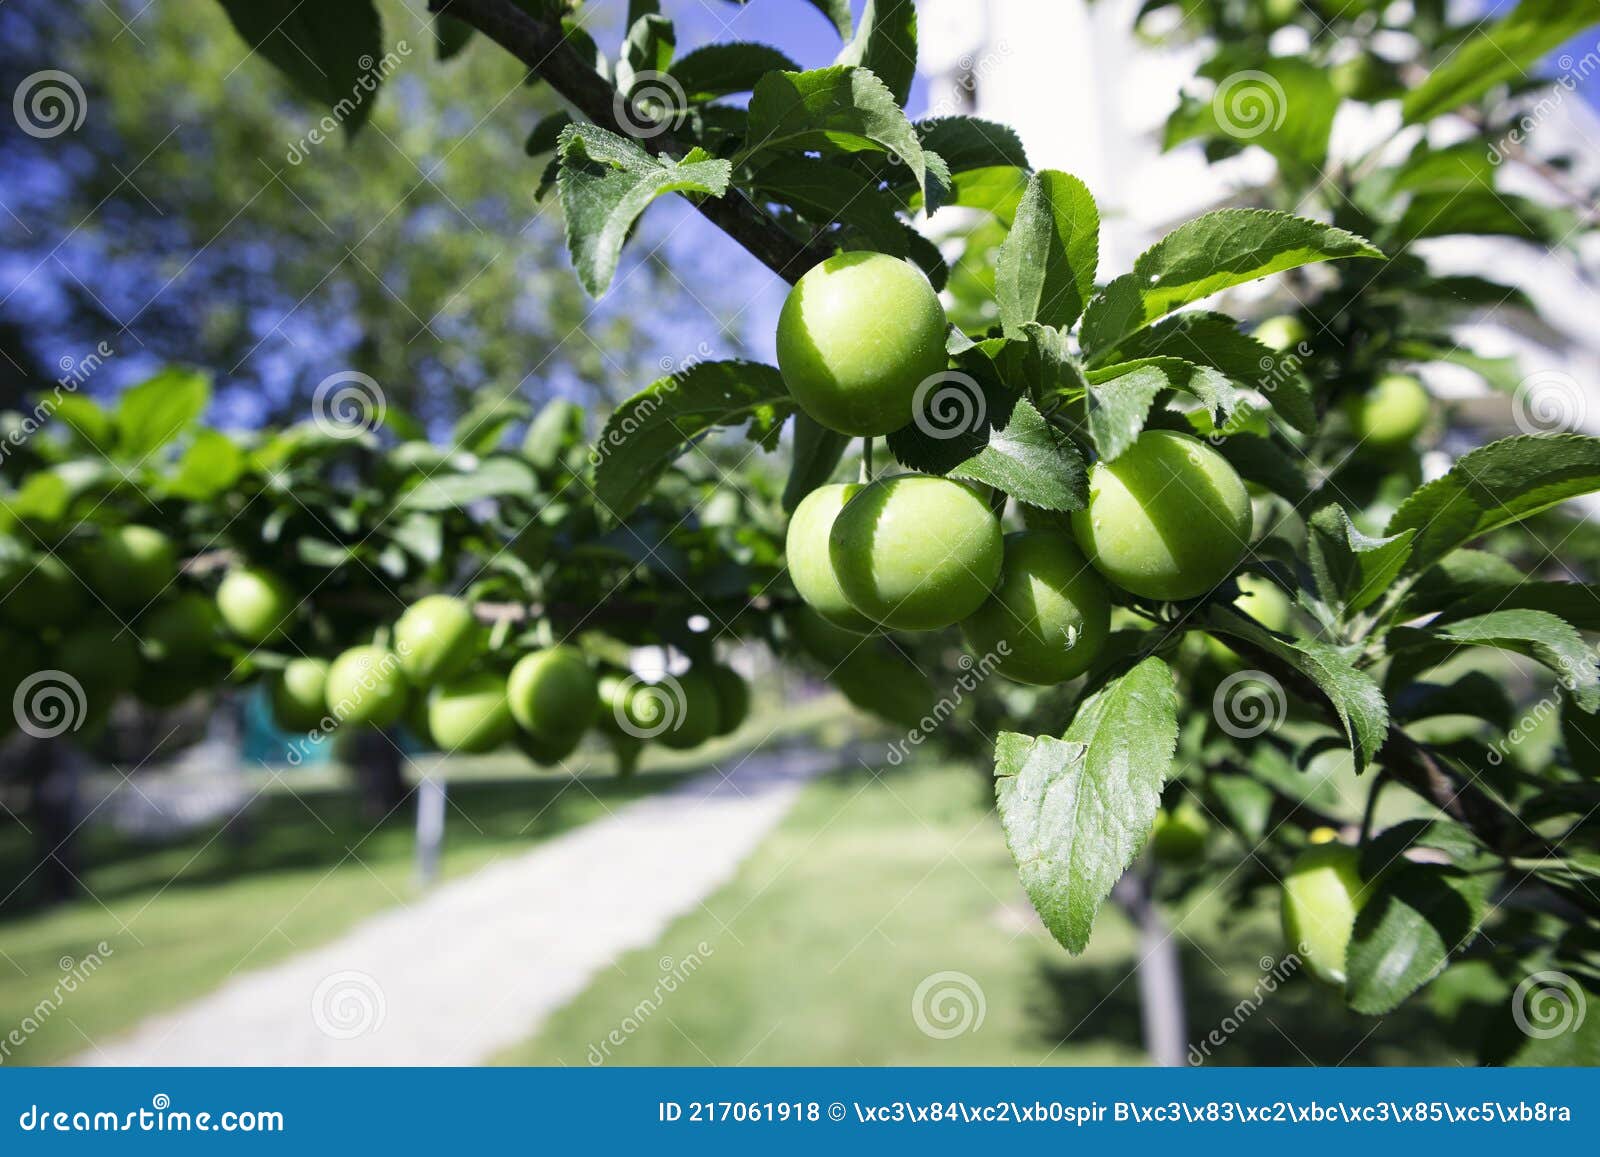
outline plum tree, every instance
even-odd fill
[[[244,567],[230,570],[219,585],[216,595],[216,606],[226,627],[237,637],[247,643],[259,645],[274,641],[286,633],[299,601],[288,583],[270,572],[258,568]]]
[[[946,368],[945,342],[947,323],[940,300],[924,274],[906,261],[878,253],[852,252],[832,256],[808,271],[790,291],[780,315],[777,332],[778,363],[785,384],[806,413],[827,428],[849,435],[884,435],[910,424],[913,418],[913,400],[919,385]]]
[[[113,607],[142,607],[162,593],[178,577],[177,547],[165,533],[144,525],[131,524],[107,529],[101,536],[83,549],[81,557],[88,580],[98,595]]]
[[[910,474],[878,479],[852,497],[836,518],[829,538],[829,559],[850,606],[870,620],[898,630],[931,630],[948,626],[970,615],[986,600],[999,577],[1004,552],[1002,530],[984,495],[974,486],[938,477]]]
[[[988,600],[961,623],[963,634],[975,656],[995,655],[999,672],[1024,684],[1052,685],[1082,675],[1102,649],[1109,630],[1110,602],[1104,583],[1068,535],[1054,530],[1019,531],[1005,537],[1001,579]]]
[[[1357,849],[1337,842],[1334,831],[1324,828],[1311,833],[1313,844],[1296,857],[1283,879],[1282,906],[1283,931],[1290,951],[1298,953],[1311,975],[1333,986],[1342,986],[1346,978],[1346,956],[1356,919],[1366,899],[1367,887],[1359,868],[1360,854]]]
[[[356,726],[388,727],[397,721],[407,708],[408,686],[396,655],[387,648],[368,644],[349,648],[331,662],[326,681],[327,710],[339,722]]]
[[[829,547],[830,536],[841,509],[863,488],[856,484],[833,484],[818,487],[805,497],[795,509],[787,531],[785,550],[790,577],[799,596],[823,618],[834,625],[859,634],[871,633],[878,625],[853,607],[841,587]]]
[[[274,717],[279,727],[289,731],[310,731],[319,727],[327,712],[327,685],[330,663],[317,658],[298,657],[289,661],[272,681],[270,695]]]
[[[393,645],[409,685],[422,689],[455,679],[467,671],[482,649],[483,632],[469,604],[455,597],[440,594],[426,596],[407,608],[395,624]]]
[[[1370,390],[1346,398],[1343,409],[1351,425],[1352,434],[1363,448],[1379,451],[1392,451],[1408,447],[1427,424],[1432,408],[1430,397],[1419,380],[1409,374],[1389,373],[1380,377]]]
[[[427,694],[427,723],[432,740],[442,751],[476,754],[492,751],[511,738],[515,726],[507,698],[506,678],[485,669],[436,686]]]
[[[558,748],[565,739],[579,737],[595,723],[601,709],[597,680],[582,652],[571,646],[559,645],[535,651],[521,657],[511,670],[508,686],[509,708],[517,724],[527,733]]]
[[[1248,494],[1236,471],[1217,451],[1191,436],[1162,429],[1145,432],[1113,462],[1097,462],[1090,472],[1088,507],[1071,515],[1074,534],[1092,564],[1110,582],[1142,598],[1169,600],[1193,598],[1212,589],[1232,572],[1247,551],[1252,525],[1252,510]]]

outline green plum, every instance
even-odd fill
[[[989,599],[961,624],[969,648],[979,657],[995,655],[1000,673],[1015,681],[1041,685],[1062,683],[1083,673],[1099,653],[1109,632],[1110,602],[1104,583],[1068,535],[1058,531],[1034,530],[1006,535],[1000,582]]]
[[[878,626],[854,608],[844,594],[830,556],[829,537],[841,510],[863,487],[856,484],[833,484],[819,487],[806,496],[794,511],[786,536],[786,554],[791,580],[802,599],[821,616],[835,626],[860,634],[871,633]]]
[[[1345,399],[1343,406],[1354,436],[1363,448],[1382,452],[1406,448],[1420,434],[1428,422],[1432,409],[1430,396],[1420,381],[1412,375],[1392,373],[1383,375],[1368,392]]]
[[[600,710],[598,682],[582,652],[572,646],[559,645],[523,655],[511,670],[508,691],[510,710],[517,724],[526,732],[556,746],[569,737],[579,737],[596,723]]]
[[[718,726],[715,734],[719,736],[731,734],[740,727],[748,716],[750,707],[750,686],[739,673],[726,665],[714,663],[700,668],[715,690],[718,707]]]
[[[428,595],[407,608],[395,624],[393,645],[409,684],[421,690],[457,678],[469,668],[482,649],[483,633],[470,605],[463,600],[445,595]]]
[[[1367,888],[1359,868],[1360,855],[1357,849],[1334,841],[1332,829],[1319,829],[1311,838],[1326,841],[1314,844],[1297,855],[1283,881],[1282,918],[1284,934],[1290,950],[1298,954],[1312,976],[1330,985],[1342,986],[1346,978],[1346,955],[1357,917],[1366,899]]]
[[[336,720],[355,726],[387,727],[396,722],[405,711],[408,697],[408,686],[397,656],[386,648],[374,645],[358,645],[343,652],[330,665],[326,681],[327,710]]]
[[[277,576],[258,568],[239,568],[230,571],[220,583],[216,596],[216,604],[224,624],[233,634],[246,643],[258,645],[273,641],[284,635],[297,608],[298,601],[289,585]]]
[[[433,688],[428,695],[428,728],[434,744],[446,753],[479,754],[494,750],[512,737],[515,726],[507,698],[507,680],[490,671],[479,671]]]
[[[288,662],[272,681],[270,695],[274,717],[279,727],[287,731],[308,732],[320,728],[327,711],[327,683],[330,664],[322,659],[299,657]]]
[[[127,525],[108,529],[99,540],[86,547],[82,555],[87,578],[98,594],[109,604],[116,607],[142,607],[157,597],[178,577],[178,551],[172,540],[162,532],[143,525]]]

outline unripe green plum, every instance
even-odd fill
[[[896,630],[931,630],[948,626],[972,614],[985,601],[998,581],[1004,553],[1001,526],[982,493],[972,486],[942,478],[919,475],[902,475],[874,481],[849,500],[835,521],[829,540],[830,559],[849,604],[869,619]]]
[[[645,718],[654,718],[654,704],[660,704],[670,721],[667,727],[651,737],[664,746],[682,750],[696,747],[720,734],[720,701],[715,685],[700,669],[693,669],[676,676],[668,676],[659,683],[646,685],[641,698],[636,701],[635,710],[643,713]],[[652,696],[653,690],[666,693]]]
[[[1192,863],[1203,855],[1210,827],[1207,816],[1193,801],[1185,797],[1174,809],[1159,809],[1150,840],[1151,850],[1158,860],[1171,864]]]
[[[84,549],[82,556],[88,580],[100,596],[109,604],[116,607],[142,607],[158,596],[178,577],[177,547],[165,533],[143,525],[127,525],[108,529],[101,538]]]
[[[922,272],[906,261],[878,253],[852,252],[833,256],[808,271],[792,289],[781,312],[776,336],[779,367],[788,389],[805,412],[822,425],[837,432],[861,436],[885,435],[913,421],[913,399],[920,384],[947,368],[945,313],[937,295]]]
[[[1356,919],[1366,899],[1366,886],[1359,869],[1359,850],[1336,842],[1322,842],[1307,848],[1297,856],[1283,880],[1282,917],[1284,934],[1290,950],[1297,953],[1312,975],[1330,985],[1342,986],[1346,978],[1346,955]],[[1331,830],[1313,834],[1331,837]]]
[[[700,669],[711,683],[715,692],[718,706],[718,726],[715,734],[719,736],[731,734],[740,727],[748,716],[750,707],[750,689],[744,678],[730,667],[722,664],[709,664]]]
[[[802,599],[821,616],[835,626],[860,634],[871,633],[878,626],[854,608],[844,594],[830,555],[829,540],[834,524],[843,508],[863,487],[856,484],[833,484],[819,487],[806,496],[794,511],[786,536],[786,557],[791,580]]]
[[[157,605],[141,618],[138,629],[146,657],[152,662],[195,663],[211,655],[218,640],[219,614],[214,603],[197,592],[184,592]]]
[[[220,583],[216,596],[217,608],[226,627],[243,642],[258,645],[278,639],[286,632],[298,603],[288,584],[275,575],[257,568],[239,568],[230,571]]]
[[[1310,336],[1307,328],[1297,315],[1285,314],[1266,318],[1258,324],[1253,332],[1254,338],[1277,352],[1286,352],[1294,350]]]
[[[1163,430],[1147,430],[1113,462],[1097,462],[1090,471],[1088,508],[1072,513],[1073,534],[1093,565],[1112,583],[1141,597],[1164,600],[1190,599],[1205,593],[1227,578],[1246,553],[1252,528],[1252,508],[1245,486],[1231,465],[1215,450],[1191,436]]]
[[[512,739],[514,745],[536,764],[545,767],[550,767],[561,763],[572,755],[582,741],[583,731],[574,731],[562,736],[548,737],[519,729],[515,729]]]
[[[318,658],[300,657],[292,660],[273,679],[271,687],[271,702],[274,717],[279,727],[286,731],[311,731],[319,728],[327,712],[327,686],[329,663]]]
[[[790,635],[807,654],[820,661],[831,665],[842,660],[866,644],[866,640],[860,635],[843,629],[823,617],[810,606],[801,606],[790,612],[785,619]]]
[[[355,726],[387,727],[397,721],[405,710],[408,696],[408,687],[397,657],[386,648],[374,645],[358,645],[343,652],[331,664],[327,675],[326,692],[328,712],[338,721]]]
[[[400,617],[394,627],[394,646],[409,685],[422,689],[455,679],[467,670],[482,650],[483,632],[469,604],[448,595],[428,595],[410,606]]]
[[[77,576],[59,556],[52,554],[42,554],[37,557],[17,560],[9,566],[4,580],[0,582],[0,611],[9,622],[26,631],[35,631],[45,627],[70,625],[79,619],[88,598],[88,592]]]
[[[428,727],[434,744],[447,753],[479,754],[494,750],[511,738],[515,726],[507,699],[507,681],[502,677],[489,671],[480,671],[451,682],[434,687],[428,696]]]
[[[1426,425],[1431,413],[1431,398],[1418,378],[1406,374],[1390,373],[1382,376],[1369,392],[1345,399],[1343,408],[1350,422],[1353,435],[1363,448],[1379,451],[1397,450],[1409,446]]]
[[[516,722],[525,732],[543,739],[549,746],[558,747],[568,737],[579,737],[596,723],[600,710],[598,682],[582,652],[571,646],[556,646],[523,655],[511,670],[508,688],[510,710]]]
[[[1109,631],[1110,601],[1103,581],[1086,560],[1069,535],[1057,531],[1033,530],[1006,535],[1001,578],[991,597],[961,624],[969,648],[979,657],[995,656],[1001,674],[1020,682],[1042,685],[1062,683],[1083,673],[1099,653]]]

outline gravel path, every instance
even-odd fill
[[[788,810],[806,781],[840,764],[839,754],[811,751],[757,753],[725,775],[715,770],[467,877],[439,886],[419,900],[367,920],[335,942],[264,970],[237,975],[214,993],[168,1014],[160,1015],[75,1059],[86,1065],[462,1065],[478,1063],[533,1034],[546,1016],[577,995],[622,953],[655,943],[672,920],[690,911],[725,882]]]

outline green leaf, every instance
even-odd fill
[[[945,116],[918,121],[914,126],[925,150],[937,153],[943,158],[952,174],[992,168],[1012,168],[1028,171],[1029,164],[1025,148],[1014,130],[1001,123],[970,116]]]
[[[532,416],[532,407],[516,395],[502,396],[487,390],[487,396],[455,421],[451,434],[451,449],[481,455],[497,450],[508,428],[515,423],[527,420]]]
[[[867,176],[838,164],[802,156],[782,157],[762,167],[755,175],[753,184],[760,197],[786,204],[817,225],[842,224],[852,228],[877,251],[903,257],[909,253],[908,237],[890,199]]]
[[[437,40],[437,56],[440,61],[446,61],[461,53],[472,39],[475,29],[464,21],[440,13],[434,20],[434,30]]]
[[[805,72],[770,73],[757,84],[750,101],[746,148],[740,159],[763,159],[770,154],[816,151],[838,155],[874,151],[895,155],[908,167],[918,187],[926,194],[927,164],[920,141],[906,116],[883,81],[866,69],[841,66]]]
[[[1508,730],[1513,722],[1514,709],[1501,681],[1483,672],[1472,671],[1447,684],[1424,682],[1411,682],[1394,697],[1393,709],[1397,719],[1416,720],[1455,715],[1465,715],[1485,720],[1503,731]]]
[[[531,467],[521,460],[507,456],[493,456],[482,460],[472,472],[455,474],[441,472],[424,479],[400,497],[395,506],[395,511],[440,511],[463,508],[474,502],[490,499],[521,497],[533,502],[537,493],[537,481]]]
[[[1496,610],[1528,609],[1549,612],[1583,631],[1600,631],[1600,585],[1573,582],[1519,580],[1507,584],[1487,583],[1444,607],[1437,621],[1443,622]]]
[[[842,39],[849,39],[852,31],[852,17],[850,0],[807,0],[810,4],[828,18]],[[735,0],[739,3],[744,3],[748,0]]]
[[[1350,613],[1362,610],[1383,594],[1403,569],[1410,554],[1415,531],[1407,530],[1390,537],[1375,538],[1364,535],[1352,523],[1347,512],[1335,502],[1319,509],[1308,521],[1307,555],[1319,594],[1329,604],[1342,606]]]
[[[1600,22],[1600,8],[1587,0],[1521,0],[1516,9],[1504,18],[1469,37],[1402,100],[1402,112],[1407,123],[1421,123],[1470,103],[1500,84],[1520,81],[1534,72],[1539,59],[1585,29]]]
[[[1467,872],[1453,866],[1402,860],[1368,883],[1367,900],[1358,917],[1347,953],[1345,999],[1352,1009],[1372,1016],[1387,1013],[1444,970],[1451,956],[1471,941],[1485,917],[1492,874],[1485,872]]]
[[[1558,242],[1569,229],[1570,216],[1522,197],[1490,188],[1420,193],[1412,198],[1399,221],[1385,237],[1400,245],[1427,238],[1457,235],[1505,236],[1533,241]]]
[[[1252,47],[1221,51],[1202,71],[1217,83],[1210,100],[1184,99],[1167,123],[1163,148],[1168,150],[1187,140],[1220,140],[1264,149],[1289,171],[1315,178],[1326,165],[1330,137],[1339,98],[1328,69],[1302,58],[1268,55]]]
[[[580,280],[591,295],[600,296],[612,282],[623,244],[638,217],[657,197],[670,192],[697,193],[720,197],[727,191],[731,168],[729,161],[710,159],[697,149],[680,161],[653,157],[636,143],[592,125],[569,125],[561,134],[557,152],[561,163],[558,185],[566,220],[567,242]]]
[[[1575,700],[1586,712],[1600,710],[1600,668],[1581,634],[1567,622],[1548,612],[1533,610],[1500,610],[1447,623],[1432,623],[1422,628],[1399,628],[1390,633],[1390,649],[1398,651],[1417,646],[1489,646],[1529,656],[1554,671]]]
[[[1207,630],[1238,638],[1287,663],[1311,680],[1335,711],[1344,728],[1359,773],[1372,761],[1387,736],[1388,708],[1382,691],[1372,677],[1354,667],[1348,658],[1335,647],[1312,640],[1287,640],[1278,638],[1228,608],[1210,607],[1201,623]]]
[[[763,44],[743,42],[724,42],[709,44],[688,53],[673,63],[669,73],[681,84],[688,102],[699,103],[728,95],[752,90],[767,72],[798,72],[800,67],[781,51]]]
[[[873,72],[886,84],[898,104],[903,106],[909,95],[916,68],[917,52],[917,16],[913,0],[867,0],[860,22],[852,39],[843,46],[835,61],[837,65],[861,66]]]
[[[1518,1033],[1514,1039],[1520,1044],[1506,1062],[1510,1065],[1591,1069],[1600,1065],[1600,1016],[1593,1011],[1600,1006],[1600,989],[1580,987],[1570,975],[1558,972],[1534,973],[1524,980],[1529,986],[1525,991],[1519,988],[1524,1016],[1539,1034]],[[1578,1008],[1587,1009],[1587,1015],[1579,1016]]]
[[[769,445],[795,407],[776,367],[741,361],[705,361],[658,380],[620,405],[607,422],[594,450],[596,499],[617,519],[623,519],[648,495],[662,474],[693,439],[716,427],[733,427],[748,424],[751,436]]]
[[[996,294],[1006,335],[1015,337],[1026,323],[1035,322],[1065,330],[1078,319],[1093,290],[1098,260],[1099,215],[1092,196],[1082,182],[1069,174],[1047,170],[1032,175],[1000,253],[996,270]]]
[[[245,466],[244,451],[231,439],[217,430],[201,429],[178,461],[174,472],[166,482],[166,491],[172,495],[200,502],[208,501],[230,489],[243,474]]]
[[[125,391],[120,398],[114,414],[118,432],[117,443],[119,456],[131,462],[142,462],[198,420],[209,402],[210,386],[208,377],[201,372],[170,367],[150,379]]]
[[[1242,401],[1232,383],[1218,371],[1174,357],[1159,357],[1088,371],[1088,417],[1091,436],[1103,459],[1112,461],[1130,446],[1143,429],[1153,400],[1165,390],[1182,390],[1200,399],[1220,428]]]
[[[1309,488],[1303,471],[1303,459],[1293,458],[1270,439],[1250,433],[1239,433],[1209,440],[1212,445],[1246,481],[1254,482],[1298,504],[1308,496]]]
[[[54,402],[54,418],[69,428],[84,444],[108,456],[114,451],[116,433],[115,424],[110,413],[96,401],[78,394],[65,394]]]
[[[232,24],[247,44],[284,74],[300,91],[332,112],[352,136],[370,116],[375,87],[383,77],[382,65],[386,60],[379,16],[371,0],[319,0],[314,4],[297,0],[220,0]]]
[[[1447,553],[1490,531],[1528,517],[1570,499],[1600,489],[1600,439],[1576,434],[1513,436],[1476,449],[1463,456],[1448,473],[1416,490],[1397,510],[1386,531],[1392,535],[1411,528],[1418,532],[1409,569],[1422,570],[1443,558]]]
[[[615,86],[624,96],[634,95],[636,83],[642,76],[650,77],[664,72],[669,68],[676,46],[673,22],[656,12],[641,10],[631,21],[616,67]],[[680,107],[667,110],[667,116],[683,112]]]
[[[1097,910],[1148,838],[1172,764],[1177,738],[1177,702],[1171,670],[1158,658],[1149,658],[1084,701],[1062,740],[1002,732],[996,747],[996,795],[1003,828],[1025,890],[1053,937],[1075,955],[1087,946]]]
[[[1380,258],[1382,254],[1359,236],[1318,222],[1272,210],[1224,209],[1202,215],[1171,232],[1136,260],[1132,273],[1114,279],[1089,304],[1081,337],[1086,351],[1094,355],[1173,310],[1227,288],[1310,263],[1350,257]]]
[[[795,417],[791,468],[782,497],[782,506],[791,513],[812,490],[827,483],[837,468],[850,441],[847,436],[828,429],[804,413],[797,410]]]
[[[535,125],[525,143],[524,150],[528,156],[539,156],[553,151],[558,147],[562,132],[573,123],[571,115],[564,111],[560,111],[543,116]]]

